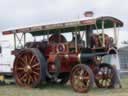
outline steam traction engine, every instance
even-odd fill
[[[93,84],[94,80],[98,88],[109,88],[114,86],[115,82],[115,75],[116,73],[112,65],[108,64],[103,64],[102,59],[103,55],[116,54],[117,50],[116,48],[117,38],[116,31],[117,27],[122,27],[123,23],[119,20],[115,18],[111,17],[100,17],[93,19],[76,21],[74,22],[70,22],[55,24],[31,27],[18,29],[14,30],[4,31],[3,33],[4,35],[13,34],[14,36],[15,51],[14,49],[11,54],[15,55],[15,60],[13,66],[13,74],[17,84],[24,87],[37,87],[42,81],[62,83],[66,83],[70,78],[71,87],[77,92],[87,92]],[[26,42],[26,33],[30,33],[35,38],[39,37],[37,36],[42,36],[42,40],[40,41],[36,41],[36,39],[32,42]],[[105,33],[105,32],[107,28],[113,28],[114,34],[114,39],[106,34]],[[73,38],[71,39],[73,40],[69,41],[65,38],[65,33],[67,33],[71,35],[66,38]]]

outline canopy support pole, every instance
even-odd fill
[[[103,42],[102,43],[102,47],[105,47],[105,43],[104,32],[104,20],[102,20],[102,38]]]
[[[16,49],[16,30],[14,33],[14,49]]]
[[[24,33],[24,45],[25,45],[26,41],[26,33],[24,31],[23,35]],[[25,46],[24,46],[24,47],[25,47]]]
[[[47,35],[48,45],[49,43],[49,31],[47,31]]]
[[[114,35],[115,43],[114,41],[115,45],[116,47],[117,45],[117,34],[116,30],[117,32],[116,27],[116,23],[114,23]]]
[[[75,32],[75,48],[76,54],[78,49],[77,46],[77,31],[76,33],[77,29]]]

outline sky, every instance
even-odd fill
[[[124,22],[124,26],[121,30],[120,37],[119,36],[120,41],[126,40],[127,42],[128,28],[128,11],[127,13],[128,8],[127,3],[128,5],[128,0],[0,0],[0,14],[1,12],[0,19],[0,28],[1,32],[3,30],[11,29],[15,28],[28,26],[42,24],[54,23],[67,21],[71,21],[77,19],[83,18],[85,16],[83,15],[85,11],[92,11],[94,12],[94,16],[112,16],[117,18],[123,21]]]

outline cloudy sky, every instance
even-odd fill
[[[123,37],[126,37],[128,35],[126,31],[128,31],[128,4],[127,6],[128,2],[127,0],[0,0],[0,31],[5,30],[7,29],[34,25],[39,24],[55,23],[56,22],[70,21],[76,19],[85,17],[83,15],[83,13],[86,11],[90,10],[94,12],[95,14],[95,16],[102,16],[104,15],[113,16],[122,20],[123,21],[125,26],[124,27],[124,28],[120,30],[123,31],[120,36],[121,39],[119,40],[126,40],[128,39]]]

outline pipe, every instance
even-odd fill
[[[82,63],[86,63],[85,64],[87,63],[85,62],[92,61],[92,58],[98,56],[103,56],[107,54],[107,52],[102,52],[98,53],[81,53],[79,57],[80,59],[81,64]]]

